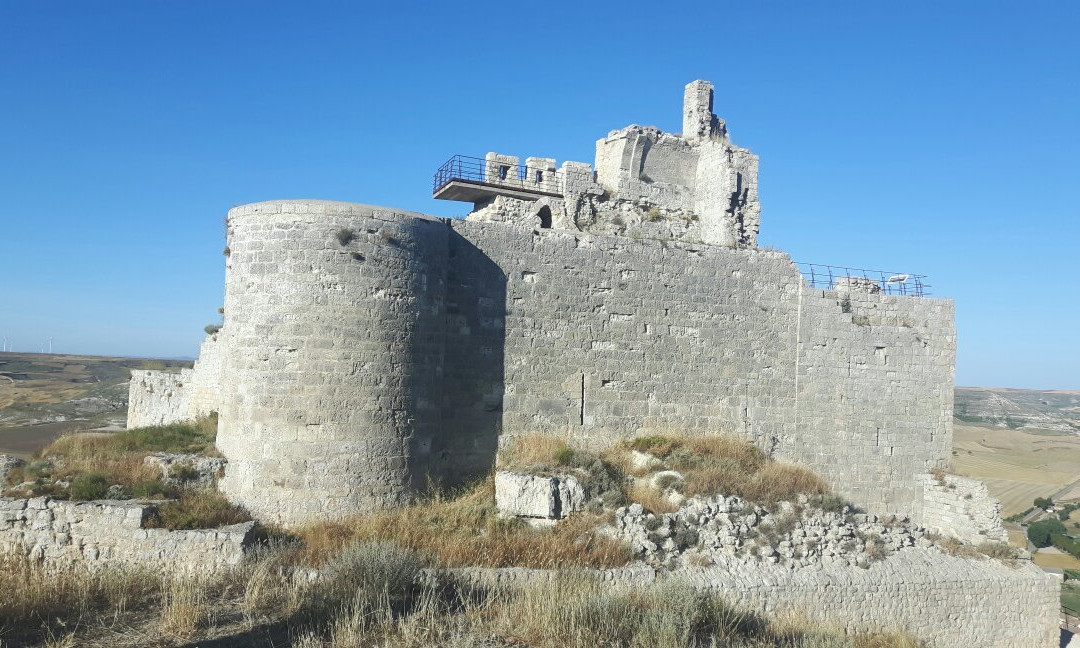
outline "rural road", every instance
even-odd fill
[[[1076,487],[1080,487],[1080,479],[1078,479],[1063,487],[1050,496],[1051,500],[1056,501],[1060,497],[1065,495]],[[1027,525],[1037,516],[1044,513],[1041,509],[1036,508],[1035,510],[1024,516],[1021,520],[1021,525]]]

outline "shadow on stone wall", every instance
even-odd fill
[[[503,270],[481,250],[451,227],[449,234],[449,260],[446,281],[444,368],[441,419],[432,439],[429,474],[446,486],[455,486],[480,477],[493,468],[502,426],[506,300],[506,276]]]

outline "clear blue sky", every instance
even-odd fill
[[[761,155],[762,245],[779,247],[802,261],[929,274],[936,294],[957,301],[958,384],[1080,389],[1080,2],[712,2],[700,3],[396,2],[84,1],[0,0],[0,330],[18,349],[35,351],[52,335],[57,352],[192,357],[207,323],[216,321],[223,290],[223,215],[232,205],[274,198],[324,198],[394,206],[443,216],[463,214],[465,206],[430,199],[431,174],[450,154],[498,152],[592,161],[595,139],[631,122],[679,131],[682,85],[699,77],[716,82],[716,111],[727,120],[733,140]]]

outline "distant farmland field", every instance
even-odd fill
[[[954,448],[953,465],[956,473],[985,481],[992,495],[1002,500],[1004,516],[1026,511],[1036,497],[1048,497],[1080,479],[1080,437],[1072,435],[1037,433],[1016,429],[965,424],[957,421],[954,427]]]
[[[26,458],[60,435],[87,429],[122,426],[126,418],[128,384],[131,368],[176,369],[191,364],[186,362],[131,358],[17,353],[0,353],[0,452]]]

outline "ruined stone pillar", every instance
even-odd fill
[[[700,141],[714,137],[723,137],[726,133],[725,124],[713,114],[713,107],[714,85],[708,81],[696,80],[686,85],[684,95],[683,130],[682,135],[684,139],[693,142]]]

